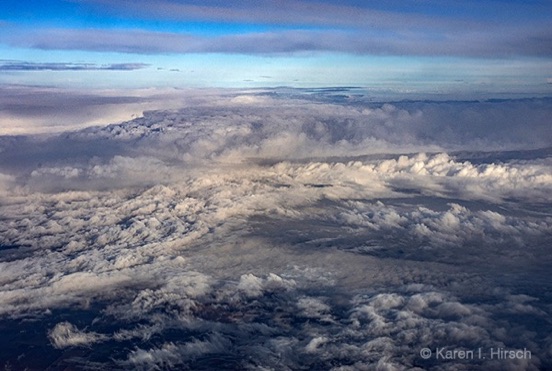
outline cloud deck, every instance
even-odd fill
[[[490,102],[425,102],[373,103],[242,93],[192,101],[182,110],[150,112],[133,121],[46,137],[2,138],[1,149],[12,161],[0,164],[0,304],[0,326],[12,335],[3,340],[3,364],[91,369],[206,369],[224,367],[236,369],[402,369],[538,369],[552,366],[550,255],[552,220],[549,195],[552,187],[551,163],[548,150],[526,151],[551,144],[545,118],[551,106],[541,100]],[[421,357],[422,348],[443,349],[452,350],[527,350],[532,357],[516,358],[437,359]],[[36,346],[23,352],[17,347],[29,341]],[[523,116],[531,130],[523,130],[517,122]]]

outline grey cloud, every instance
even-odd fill
[[[148,64],[140,63],[114,63],[116,64],[112,64],[104,66],[100,66],[99,69],[114,70],[131,70],[142,69],[147,67],[151,65]]]
[[[153,9],[146,1],[131,2],[127,1],[121,1],[116,4],[103,0],[81,1],[81,2],[100,6],[112,12],[143,18],[171,19],[184,20],[203,20],[212,21],[294,25],[339,26],[364,26],[368,24],[374,27],[390,27],[409,28],[423,25],[444,27],[447,23],[434,17],[416,13],[405,14],[395,11],[378,10],[368,4],[364,6],[350,5],[345,2],[338,4],[308,1],[281,1],[277,4],[268,0],[243,2],[238,5],[219,1],[187,2],[173,1],[158,1]],[[457,22],[464,25],[471,22]]]
[[[427,7],[401,2],[388,2],[384,4],[372,1],[342,1],[337,4],[325,1],[284,0],[277,3],[268,0],[256,1],[243,1],[238,4],[219,1],[179,1],[169,0],[157,1],[154,8],[146,1],[120,1],[115,3],[104,0],[81,0],[80,3],[94,6],[95,11],[106,12],[142,19],[189,20],[234,23],[246,23],[270,25],[283,25],[304,27],[306,25],[321,28],[347,28],[388,30],[409,32],[422,30],[432,34],[471,30],[485,30],[495,34],[497,29],[504,28],[512,30],[526,29],[532,27],[546,29],[547,20],[544,15],[549,6],[541,4],[524,4],[506,3],[499,6],[475,3],[459,3],[450,1],[432,2]],[[487,15],[486,21],[482,21],[482,14]],[[510,14],[517,14],[517,18],[512,18]],[[534,16],[540,13],[541,17]],[[455,18],[450,13],[455,13]]]
[[[17,117],[32,117],[36,119],[43,117],[53,116],[51,120],[54,125],[56,119],[61,121],[65,117],[71,120],[78,120],[78,118],[93,116],[93,112],[105,109],[111,105],[113,106],[145,102],[146,99],[135,96],[113,96],[87,93],[80,91],[64,91],[60,89],[50,88],[37,88],[4,86],[0,89],[2,92],[2,98],[0,98],[0,106],[4,115],[11,115]],[[1,129],[10,128],[7,125]]]
[[[381,33],[368,30],[350,31],[301,30],[285,31],[270,31],[262,33],[248,33],[207,37],[188,34],[168,33],[134,30],[117,31],[69,29],[42,29],[13,32],[4,36],[0,39],[11,45],[31,47],[41,49],[108,51],[145,54],[168,53],[203,53],[283,54],[324,51],[333,51],[357,54],[380,55],[440,55],[486,57],[502,57],[515,55],[550,56],[552,52],[547,41],[551,36],[549,30],[523,30],[513,34],[500,30],[492,34],[474,30],[467,34],[454,32],[437,39],[431,32],[419,31],[399,33]],[[97,69],[122,69],[137,66],[115,65]]]
[[[54,88],[11,85],[2,85],[0,89],[0,135],[6,135],[29,134],[58,132],[95,125],[105,125],[109,123],[124,121],[140,115],[145,109],[152,108],[166,107],[172,105],[177,96],[174,92],[157,90],[143,91],[138,90],[121,92],[116,90],[106,91],[89,91]]]
[[[33,48],[44,49],[107,51],[113,51],[127,53],[139,53],[150,54],[171,52],[176,53],[195,52],[200,51],[201,39],[195,36],[172,33],[153,32],[138,30],[116,31],[118,32],[96,29],[87,30],[81,29],[46,29],[39,32],[21,32],[2,39],[13,45],[26,45]]]
[[[552,36],[549,31],[539,31],[535,34],[528,34],[523,32],[511,38],[506,34],[500,33],[491,35],[474,31],[468,35],[464,33],[453,33],[443,36],[440,40],[436,40],[433,34],[424,32],[411,32],[388,35],[383,35],[364,30],[356,32],[346,31],[297,31],[265,32],[267,33],[233,35],[207,39],[198,39],[196,46],[191,46],[190,51],[203,52],[217,52],[255,54],[295,53],[323,51],[330,51],[366,55],[441,55],[483,57],[501,57],[515,55],[548,56],[552,54],[548,41]]]
[[[42,63],[18,61],[0,61],[0,70],[3,71],[85,71],[90,70],[94,71],[103,70],[107,70],[128,71],[146,68],[149,64],[137,63],[121,63],[117,64],[101,65],[81,63]]]
[[[472,56],[481,57],[508,57],[514,55],[551,56],[550,31],[547,18],[536,18],[535,14],[546,14],[549,7],[538,4],[525,4],[518,6],[512,3],[489,6],[474,3],[432,2],[430,13],[423,7],[392,3],[388,7],[378,3],[341,2],[336,4],[326,2],[286,0],[275,3],[271,1],[243,2],[236,4],[213,1],[203,2],[157,1],[154,7],[147,1],[120,1],[115,3],[103,0],[91,0],[78,3],[94,6],[94,11],[141,19],[165,19],[169,20],[260,24],[268,26],[269,31],[262,33],[238,33],[226,36],[216,37],[130,30],[111,32],[103,30],[53,29],[8,32],[2,38],[4,42],[45,49],[71,49],[136,53],[180,53],[213,52],[256,54],[296,53],[318,51],[335,51],[363,54]],[[273,25],[284,25],[298,30],[287,31],[269,30]],[[487,14],[486,22],[469,14]],[[456,17],[449,16],[450,12],[456,12]]]

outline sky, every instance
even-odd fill
[[[353,85],[397,92],[428,92],[460,94],[480,92],[546,95],[552,90],[552,3],[545,1],[492,0],[488,1],[339,1],[286,0],[276,1],[180,1],[176,0],[146,1],[67,0],[21,1],[6,0],[0,4],[0,83],[80,88],[223,87],[245,87],[288,86],[300,87]]]

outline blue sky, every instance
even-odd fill
[[[192,87],[326,86],[349,85],[387,89],[441,92],[467,92],[474,91],[549,94],[552,87],[552,2],[499,0],[489,1],[405,1],[251,0],[233,1],[131,0],[109,1],[105,0],[9,1],[0,3],[0,83],[62,86],[121,87],[138,88],[156,86]]]

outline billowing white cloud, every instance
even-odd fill
[[[106,340],[106,336],[92,332],[86,332],[78,330],[75,326],[68,322],[60,322],[48,334],[53,346],[57,348],[62,348],[80,346],[90,347],[95,343]]]

